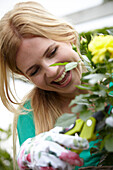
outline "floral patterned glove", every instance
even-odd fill
[[[30,169],[37,170],[53,170],[57,169],[64,170],[71,170],[76,166],[82,166],[83,164],[83,160],[78,157],[80,156],[76,153],[69,150],[69,148],[79,150],[79,149],[83,150],[88,148],[89,146],[88,141],[79,137],[61,134],[59,133],[64,129],[61,127],[57,127],[47,132],[42,133],[32,138],[27,139],[22,145],[19,152],[17,159],[17,160],[20,170]]]

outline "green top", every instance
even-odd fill
[[[19,116],[17,124],[17,128],[19,140],[20,145],[22,145],[23,142],[29,138],[31,138],[35,136],[35,127],[33,117],[33,113],[31,110],[30,112],[29,111],[25,111],[29,113],[24,114]],[[31,105],[29,100],[24,106],[25,108],[30,109],[31,109]]]
[[[35,136],[35,128],[33,116],[33,112],[31,111],[25,111],[29,113],[27,113],[23,115],[20,115],[18,119],[17,128],[19,140],[20,145],[22,145],[23,142],[29,138],[31,138]],[[94,147],[94,145],[97,141],[96,139],[95,141],[91,141],[89,144],[89,149],[86,150],[81,152],[80,155],[80,157],[84,159],[84,165],[83,167],[93,166],[97,166],[100,160],[100,156],[102,155],[98,154],[92,154],[91,156],[90,152],[90,148],[92,147]],[[30,109],[31,109],[31,105],[29,100],[27,103],[26,101],[25,108]],[[113,83],[110,83],[110,87],[111,85],[112,87]],[[75,170],[76,170],[80,167],[76,167]],[[112,94],[113,96],[113,93]]]

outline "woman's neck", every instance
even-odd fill
[[[81,90],[79,89],[76,91],[77,92],[71,95],[67,94],[68,95],[64,94],[66,95],[60,95],[60,106],[63,113],[72,113],[71,108],[73,108],[69,106],[70,102],[78,95],[82,94],[86,94],[89,92],[85,90]]]
[[[86,90],[76,89],[78,90],[74,90],[76,91],[70,94],[69,92],[69,94],[67,93],[59,94],[60,97],[62,101],[70,101],[76,97],[76,96],[82,94],[86,94],[90,92]]]

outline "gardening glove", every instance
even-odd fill
[[[73,136],[62,134],[59,133],[64,129],[61,127],[57,127],[47,132],[42,133],[32,138],[27,139],[22,145],[19,152],[17,159],[17,160],[20,170],[30,169],[37,170],[53,170],[57,169],[64,170],[71,170],[76,166],[82,166],[83,164],[83,160],[78,157],[80,156],[76,153],[69,150],[70,149],[76,149],[76,150],[80,149],[84,150],[88,148],[89,146],[88,141],[78,136]]]

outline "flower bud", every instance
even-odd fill
[[[87,39],[81,36],[80,43],[80,44],[84,44],[87,43]]]
[[[77,52],[77,48],[73,43],[72,45],[72,49],[76,52]]]

